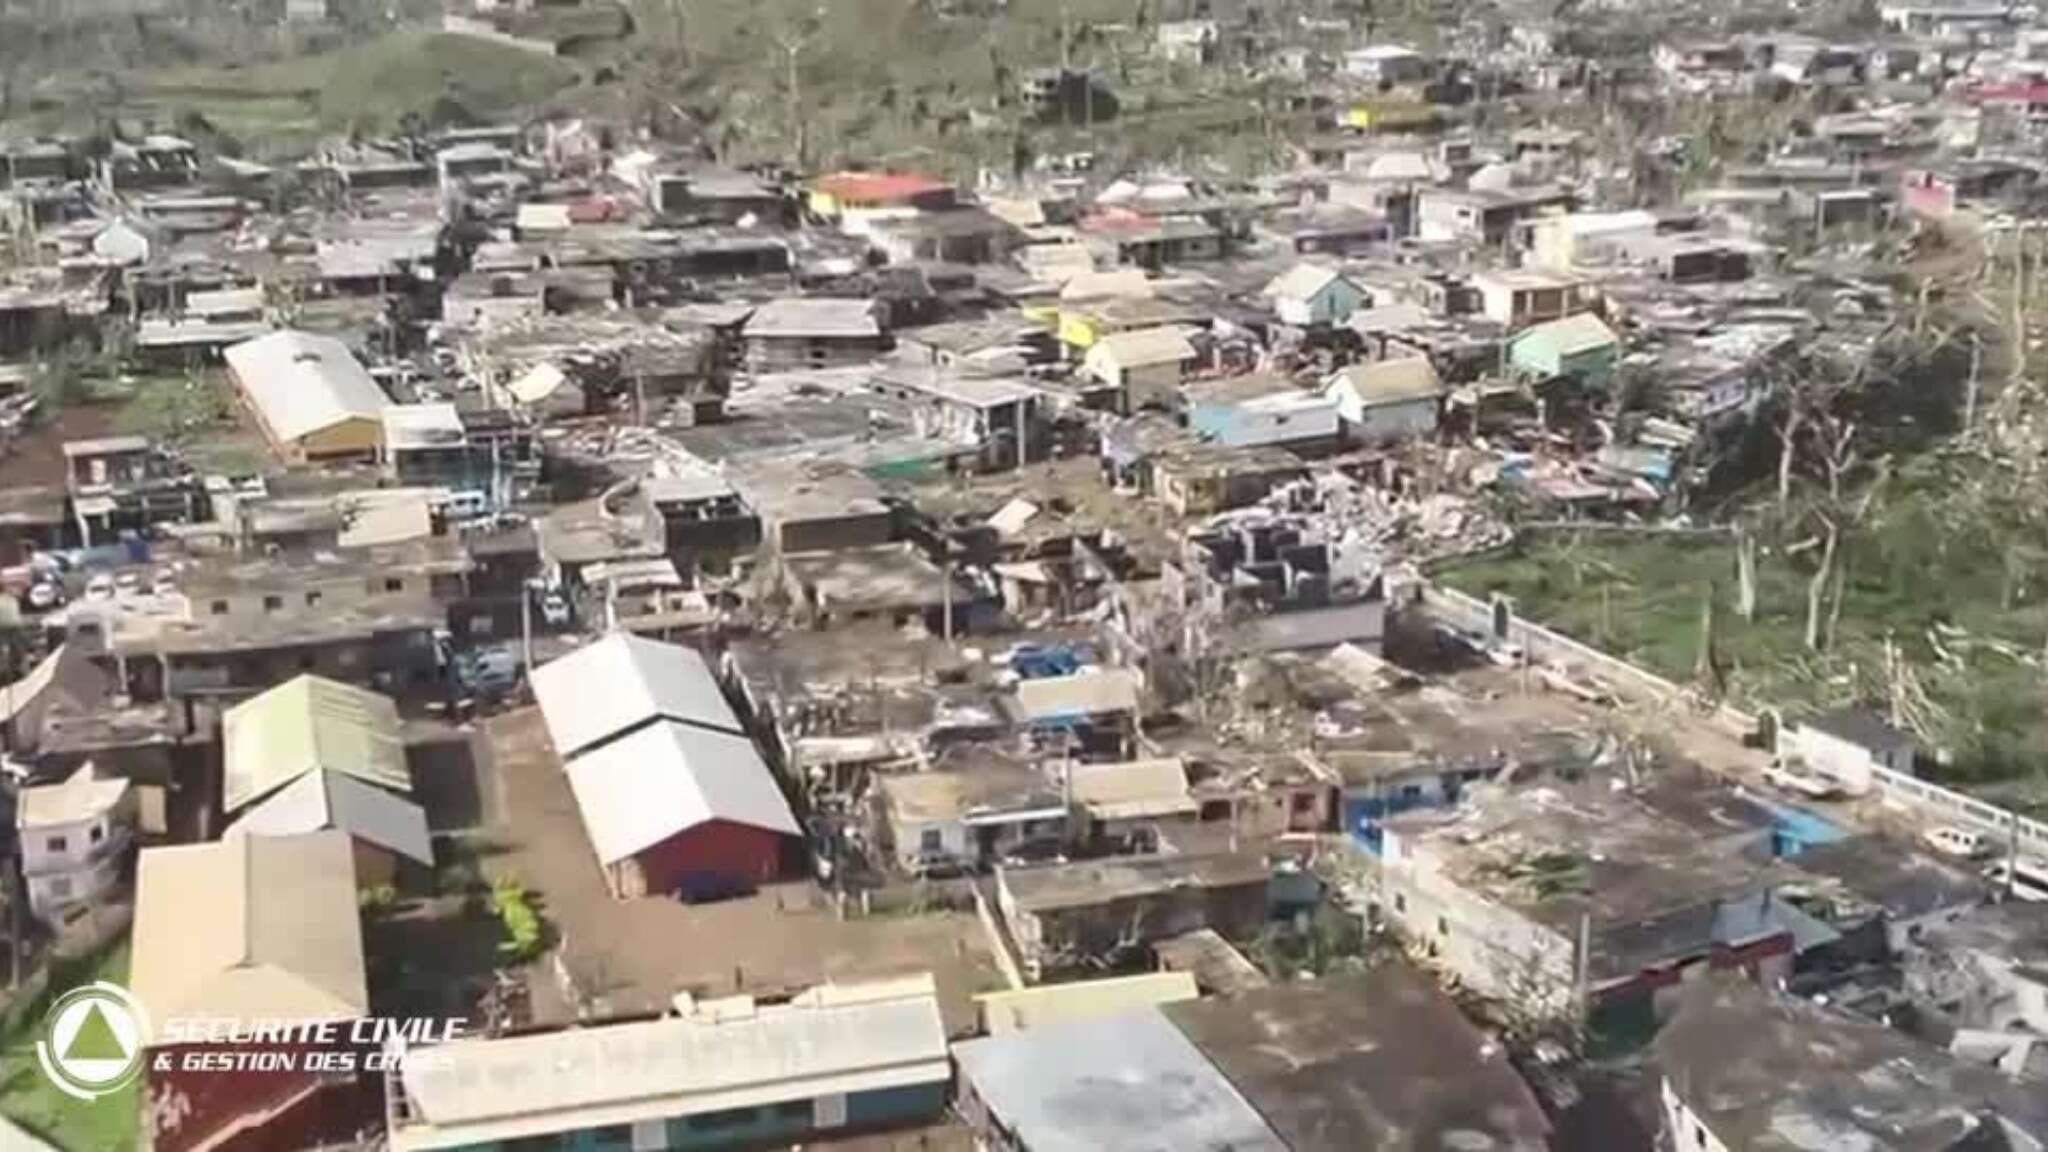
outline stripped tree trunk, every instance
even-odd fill
[[[1805,641],[1808,650],[1819,652],[1823,650],[1822,621],[1822,609],[1833,568],[1839,537],[1838,525],[1831,519],[1826,519],[1823,549],[1818,567],[1808,584]]]
[[[1756,607],[1755,563],[1756,555],[1756,539],[1745,527],[1738,526],[1736,543],[1737,549],[1737,614],[1745,621],[1753,621]]]

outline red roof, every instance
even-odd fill
[[[619,205],[608,196],[596,196],[570,202],[568,209],[568,216],[572,223],[583,224],[601,223],[624,217]]]
[[[2030,104],[2048,103],[2048,84],[2023,82],[1997,84],[1977,84],[1967,90],[1968,99],[1978,102],[2020,102]]]
[[[814,182],[813,189],[839,200],[858,203],[885,203],[907,201],[924,196],[951,191],[952,185],[936,178],[919,174],[893,173],[842,172],[821,177]]]

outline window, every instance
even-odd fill
[[[322,597],[322,593],[318,590],[310,590],[305,593],[305,603],[307,607],[315,607],[320,604]]]
[[[1695,1123],[1693,1132],[1695,1145],[1700,1148],[1705,1148],[1707,1145],[1707,1133],[1703,1126]]]
[[[814,1114],[814,1103],[808,1099],[788,1101],[775,1105],[772,1110],[777,1119],[787,1122],[810,1123]]]
[[[96,825],[90,829],[89,836],[89,842],[93,844],[99,844],[104,838],[104,827]]]
[[[1405,894],[1399,893],[1394,894],[1394,906],[1397,913],[1406,914],[1407,908]]]
[[[388,593],[397,593],[404,591],[404,581],[402,577],[391,577],[384,580],[384,591]]]
[[[943,849],[943,835],[940,829],[926,829],[921,832],[919,846],[921,852],[929,854],[940,853]]]
[[[46,847],[48,851],[55,853],[61,853],[68,850],[68,840],[62,836],[51,836],[46,841]]]
[[[734,1108],[698,1114],[689,1118],[691,1127],[700,1130],[711,1130],[741,1127],[756,1123],[759,1114],[755,1108]]]
[[[283,607],[283,597],[275,595],[266,595],[263,599],[263,608],[265,612],[274,612],[281,611]]]
[[[225,600],[215,600],[211,602],[209,610],[212,615],[220,616],[228,614],[229,608],[229,603]]]
[[[1449,932],[1449,927],[1447,918],[1440,916],[1437,920],[1437,931],[1440,936],[1448,936]]]

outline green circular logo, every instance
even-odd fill
[[[132,1081],[142,1069],[147,1019],[140,1005],[124,987],[102,981],[76,988],[59,998],[48,1011],[35,1051],[42,1070],[56,1088],[74,1097],[89,1101],[115,1091]]]

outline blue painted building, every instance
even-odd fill
[[[950,1083],[947,1038],[930,975],[885,982],[816,988],[782,1004],[758,1004],[746,997],[678,1004],[679,1013],[661,1019],[506,1038],[464,1040],[423,1050],[391,1082],[389,1130],[391,1152],[643,1152],[737,1148],[794,1143],[929,1121],[945,1111]]]

